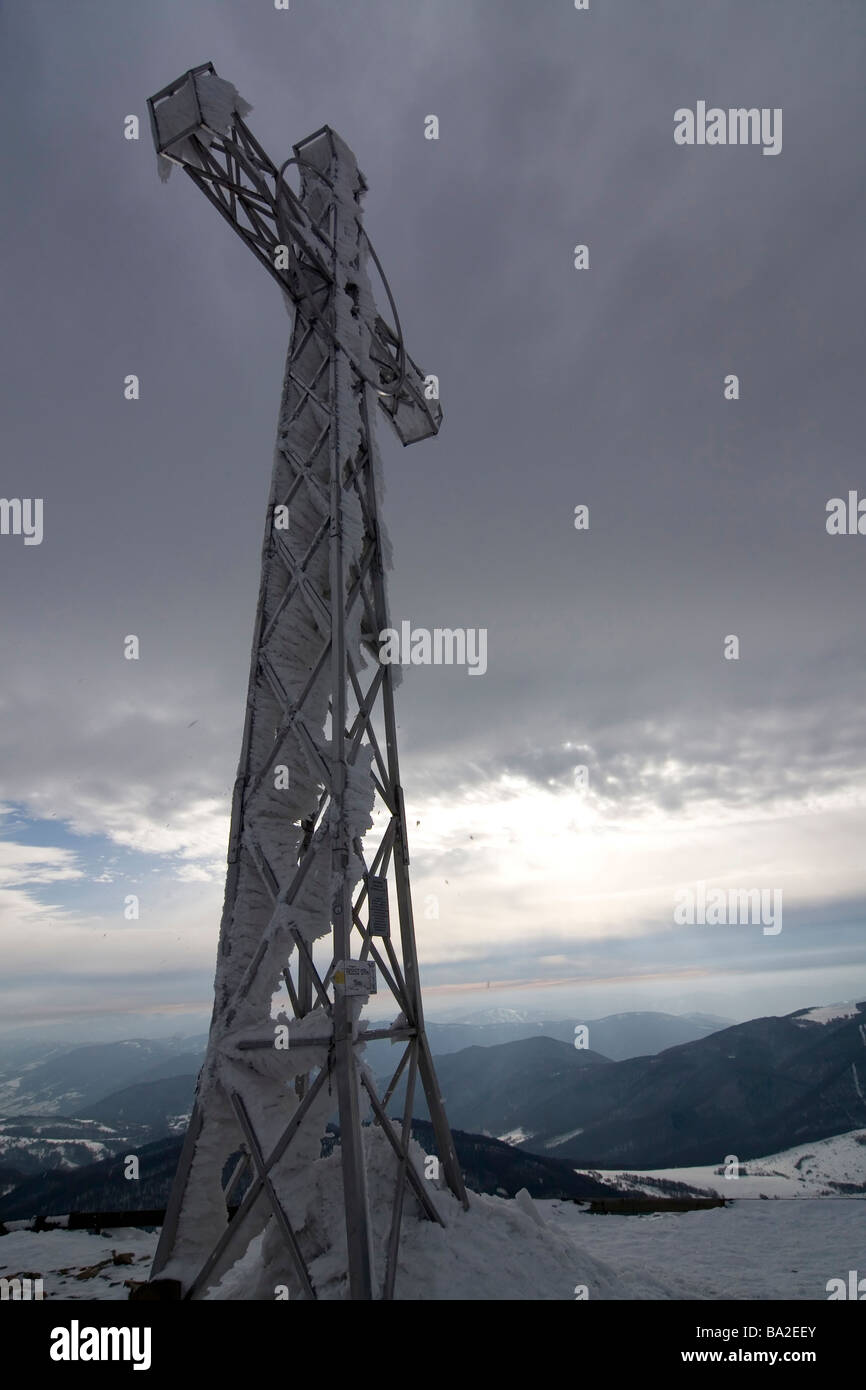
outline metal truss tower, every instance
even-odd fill
[[[196,1299],[205,1295],[260,1235],[284,1266],[289,1297],[317,1297],[310,1266],[318,1251],[292,1221],[292,1198],[317,1157],[329,1116],[338,1110],[349,1295],[352,1299],[393,1298],[406,1189],[428,1220],[443,1220],[409,1149],[416,1080],[423,1086],[446,1182],[465,1207],[467,1199],[425,1035],[409,880],[406,823],[397,752],[393,666],[379,662],[378,634],[389,626],[385,582],[389,548],[379,513],[380,472],[370,407],[375,401],[405,445],[436,434],[441,418],[435,379],[424,378],[405,350],[391,293],[392,328],[376,311],[365,266],[369,256],[382,273],[363,228],[360,201],[366,185],[348,146],[327,126],[293,147],[295,156],[275,166],[244,122],[248,107],[209,63],[187,73],[148,101],[161,172],[180,165],[274,278],[294,311],[265,532],[242,747],[232,807],[227,876],[208,1049],[151,1276],[152,1294]],[[375,1240],[369,1211],[363,1113],[368,1106],[391,1147],[393,1194],[387,1233]],[[399,1065],[381,1098],[359,1052],[366,1041],[385,1038],[401,1045]],[[396,1018],[385,1027],[369,1027],[360,1010],[380,984],[393,995]],[[386,1109],[404,1070],[408,1078],[402,1124],[393,1124]],[[390,896],[396,901],[396,932],[391,933]],[[289,168],[297,170],[298,193],[288,183]]]

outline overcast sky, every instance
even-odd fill
[[[111,1016],[127,1034],[145,1029],[148,1015],[206,1016],[210,1006],[232,783],[239,749],[263,522],[289,320],[274,283],[183,174],[160,184],[146,118],[146,97],[208,59],[253,104],[249,125],[276,162],[326,122],[350,143],[367,178],[366,226],[388,273],[412,356],[440,379],[445,422],[438,438],[403,449],[380,422],[395,565],[390,588],[394,623],[487,629],[488,669],[414,667],[397,695],[419,940],[429,1010],[525,1000],[565,1017],[633,1008],[707,1009],[735,1019],[866,994],[864,536],[828,536],[827,500],[866,488],[863,259],[866,14],[862,1],[594,0],[585,14],[565,0],[293,0],[287,13],[262,0],[31,0],[0,9],[0,62],[5,103],[1,496],[45,500],[42,545],[0,535],[0,798],[0,1015],[7,1026],[73,1017],[85,1029]],[[782,151],[674,144],[674,111],[697,105],[782,109]],[[694,883],[783,891],[783,928],[675,925],[675,893]],[[140,376],[141,400],[123,400],[126,374]],[[123,638],[139,635],[141,660],[123,660]],[[140,896],[140,921],[123,920],[126,894]],[[123,139],[127,114],[142,119],[141,140]],[[589,246],[589,269],[574,269],[575,245]],[[740,399],[724,399],[724,378],[738,375]],[[576,505],[589,506],[589,530],[574,529]],[[588,792],[573,786],[578,764],[589,766]],[[739,661],[722,655],[727,636],[739,637]],[[424,139],[429,114],[439,116],[439,140]]]

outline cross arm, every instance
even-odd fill
[[[163,177],[173,164],[181,166],[236,232],[300,312],[304,313],[318,333],[335,336],[326,316],[316,310],[323,290],[332,286],[332,249],[328,236],[284,177],[288,165],[303,164],[302,150],[309,140],[295,146],[295,157],[278,168],[263,149],[243,119],[250,109],[231,84],[218,77],[211,62],[191,70],[148,100],[152,132]],[[403,445],[437,434],[442,418],[437,392],[405,350],[395,310],[393,327],[378,313],[367,322],[369,363],[375,372],[373,379],[344,343],[337,342],[372,389]],[[374,261],[382,275],[378,259],[367,241]]]

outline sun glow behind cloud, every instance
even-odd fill
[[[633,941],[626,977],[696,978],[715,963],[674,965],[678,945],[672,912],[676,887],[703,879],[708,885],[783,888],[786,914],[831,910],[859,893],[863,791],[854,785],[817,796],[738,806],[684,797],[668,807],[650,793],[617,801],[606,784],[584,791],[507,772],[466,786],[455,794],[406,800],[416,923],[422,962],[435,971],[433,988],[476,988],[479,971],[502,986],[519,983],[515,959],[529,982],[582,979],[615,985],[617,965],[610,953]],[[177,1000],[208,994],[215,956],[223,883],[228,807],[218,798],[195,796],[164,823],[148,811],[148,802],[86,807],[87,826],[105,822],[105,843],[119,849],[109,864],[93,858],[94,836],[66,835],[63,847],[8,842],[0,848],[0,924],[6,968],[5,996],[33,1006],[33,998],[60,997],[73,981],[78,1012],[89,997],[96,1011],[121,997],[137,1007],[172,1007]],[[661,770],[668,786],[688,785],[691,769],[671,757]],[[135,892],[142,902],[138,921],[123,920],[124,895]],[[669,936],[672,955],[666,966],[656,956],[658,937]],[[716,968],[732,968],[728,948],[720,944]],[[56,985],[44,983],[44,962],[50,958]],[[659,765],[643,779],[658,792]],[[17,826],[18,839],[26,837],[28,821]],[[81,824],[80,810],[69,821]]]
[[[557,935],[572,942],[610,936],[639,936],[672,926],[675,889],[700,879],[718,886],[783,888],[788,909],[806,911],[856,896],[862,882],[857,848],[862,824],[862,791],[828,794],[808,806],[792,801],[745,809],[691,801],[675,811],[650,804],[622,813],[594,796],[541,787],[527,779],[506,776],[455,799],[410,802],[410,830],[419,932],[427,959],[471,957],[509,941]],[[439,912],[438,920],[425,915],[425,905]]]

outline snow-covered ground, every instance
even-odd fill
[[[396,1292],[397,1299],[424,1301],[572,1300],[579,1296],[594,1300],[826,1300],[828,1280],[866,1272],[866,1202],[825,1199],[810,1202],[740,1201],[721,1209],[648,1216],[596,1216],[570,1202],[473,1196],[468,1214],[446,1198],[448,1226],[444,1229],[406,1214]],[[42,1276],[46,1300],[114,1300],[127,1298],[126,1280],[146,1280],[157,1235],[127,1228],[95,1234],[61,1230],[39,1233],[15,1230],[0,1240],[0,1276]],[[275,1296],[262,1288],[261,1240],[225,1279],[217,1297],[225,1300]],[[325,1298],[342,1297],[341,1256],[333,1249],[312,1267],[316,1284]]]
[[[686,1184],[693,1188],[714,1192],[727,1198],[794,1197],[837,1197],[845,1194],[846,1187],[866,1184],[866,1130],[861,1129],[787,1150],[767,1157],[741,1161],[741,1176],[726,1178],[720,1165],[619,1172],[592,1170],[579,1170],[622,1191],[658,1196],[661,1190],[651,1180],[664,1180]]]
[[[519,1127],[497,1136],[500,1141],[515,1146],[519,1145],[532,1137],[530,1133]]]
[[[124,1146],[124,1136],[119,1132],[95,1120],[34,1115],[24,1115],[16,1117],[0,1117],[0,1164],[24,1176],[34,1176],[44,1171],[68,1171],[110,1158]],[[14,1188],[20,1177],[16,1175],[12,1180],[0,1183],[0,1192],[6,1193]]]
[[[616,1269],[621,1280],[631,1282],[653,1277],[665,1283],[668,1298],[719,1300],[827,1300],[827,1280],[847,1277],[849,1269],[866,1273],[866,1200],[821,1199],[805,1202],[742,1200],[720,1209],[641,1216],[592,1215],[570,1203],[545,1202],[537,1203],[552,1226],[569,1235],[587,1255],[603,1260]],[[659,1297],[648,1291],[643,1297]]]
[[[0,1159],[13,1165],[25,1159],[40,1169],[57,1170],[71,1170],[112,1157],[116,1148],[93,1139],[79,1138],[47,1138],[43,1136],[31,1136],[11,1135],[0,1133]]]
[[[858,1002],[854,1001],[847,1001],[839,1003],[816,1007],[811,1009],[795,1018],[797,1024],[811,1023],[825,1025],[831,1022],[857,1016],[860,1009]]]
[[[146,1280],[156,1244],[156,1234],[132,1228],[98,1232],[53,1230],[36,1233],[15,1229],[0,1239],[0,1276],[9,1279],[17,1276],[42,1277],[45,1299],[74,1300],[110,1300],[127,1299],[129,1292],[124,1280]]]

